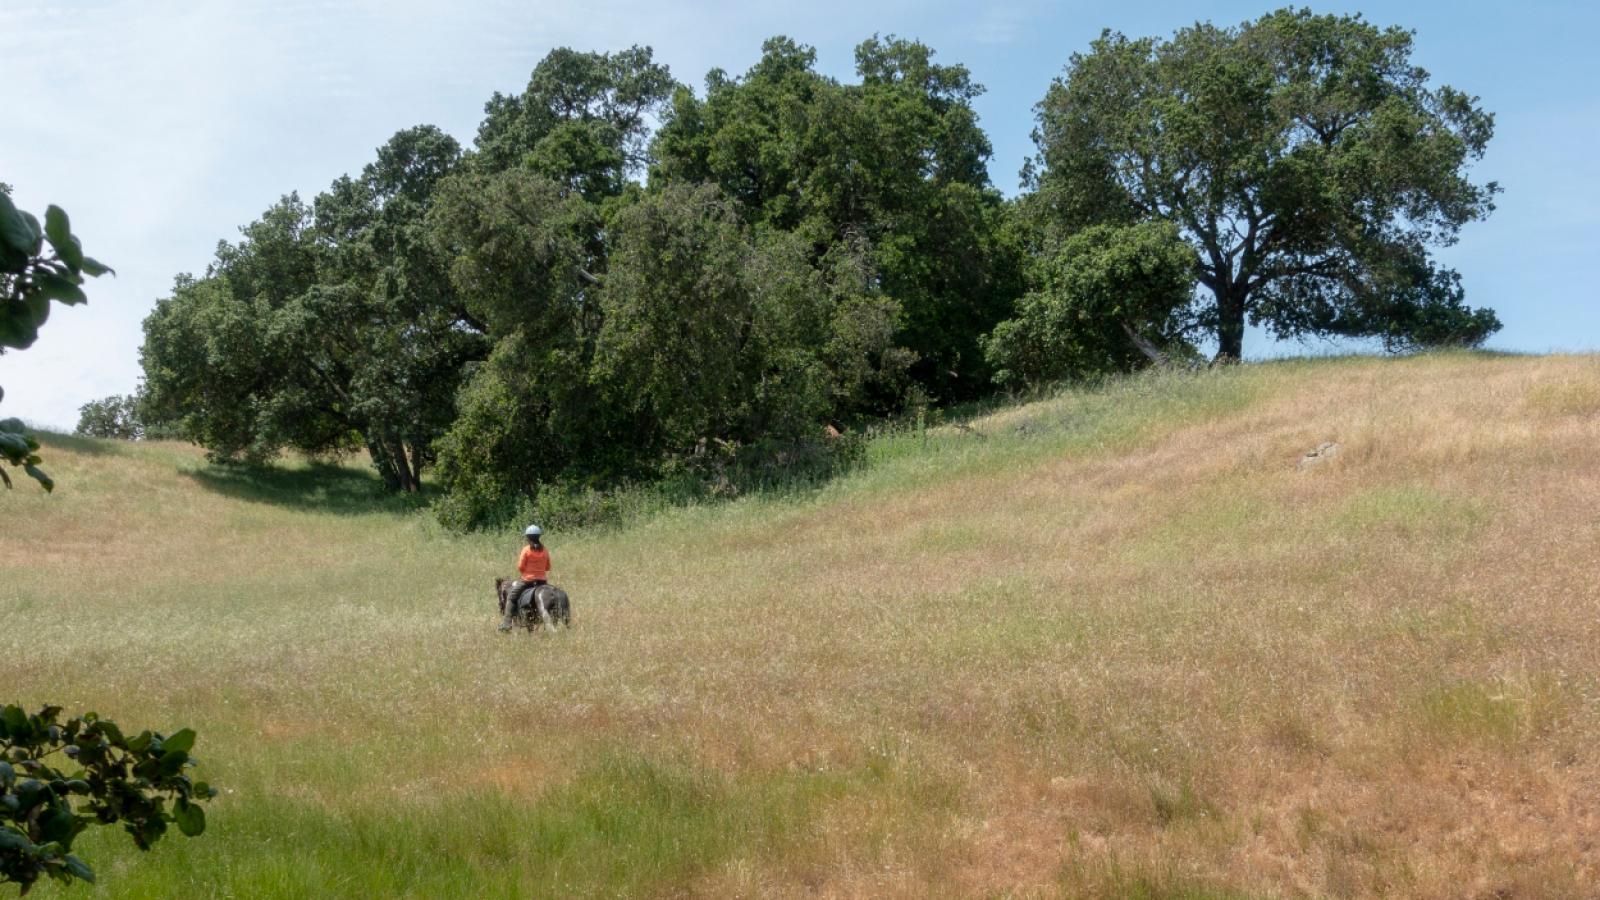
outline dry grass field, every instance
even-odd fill
[[[120,897],[927,896],[1568,898],[1600,894],[1600,357],[1450,355],[1397,360],[1333,359],[1140,378],[1000,411],[957,428],[878,439],[863,469],[810,494],[669,511],[620,530],[551,537],[556,579],[574,595],[575,630],[552,636],[495,633],[491,577],[511,570],[519,535],[449,536],[420,511],[379,498],[361,467],[297,466],[270,476],[218,473],[187,447],[49,440],[55,496],[25,486],[0,497],[0,696],[95,710],[134,727],[197,728],[201,776],[220,787],[206,835],[139,854],[115,833],[79,841],[101,884],[71,894]],[[1301,455],[1328,440],[1338,454],[1302,469]]]

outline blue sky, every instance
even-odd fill
[[[848,79],[854,44],[876,32],[918,38],[936,48],[942,61],[965,63],[988,91],[976,104],[996,151],[989,167],[996,186],[1011,194],[1031,145],[1032,108],[1071,55],[1108,27],[1136,35],[1168,33],[1197,19],[1233,24],[1269,11],[1273,3],[1082,2],[908,3],[678,3],[599,0],[530,3],[484,0],[427,3],[408,0],[179,2],[175,0],[0,0],[0,84],[5,85],[0,172],[24,210],[63,205],[90,253],[118,269],[118,276],[92,283],[89,306],[55,312],[31,350],[0,356],[1,413],[62,429],[75,425],[79,404],[137,386],[140,323],[177,273],[202,271],[216,246],[290,189],[312,196],[341,174],[358,170],[392,132],[418,123],[436,124],[469,144],[490,93],[520,91],[532,67],[553,46],[606,50],[649,44],[679,79],[698,87],[712,66],[739,73],[756,59],[763,38],[782,33],[817,48],[822,70]],[[1314,5],[1319,12],[1361,12],[1379,25],[1399,24],[1418,31],[1416,59],[1441,81],[1478,95],[1497,116],[1497,135],[1475,175],[1504,184],[1499,210],[1441,256],[1463,274],[1471,303],[1495,307],[1506,327],[1489,346],[1530,352],[1600,349],[1600,295],[1590,268],[1600,253],[1600,58],[1593,50],[1600,6],[1577,2],[1428,2]],[[1247,356],[1326,351],[1329,344],[1275,345],[1252,333]]]

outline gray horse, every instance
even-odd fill
[[[512,579],[498,578],[494,580],[500,611],[503,616],[510,610],[513,614],[513,618],[522,621],[529,632],[533,632],[540,623],[553,630],[557,623],[571,628],[571,614],[569,597],[565,591],[552,585],[540,585],[523,590],[520,597],[514,598],[509,596]]]

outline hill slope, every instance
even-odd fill
[[[1581,896],[1600,880],[1600,708],[1600,516],[1600,358],[1451,355],[1392,361],[1345,359],[1252,366],[1192,376],[1151,376],[999,412],[959,428],[878,440],[868,468],[801,500],[753,500],[667,513],[619,533],[552,536],[556,578],[573,592],[577,628],[554,637],[495,634],[490,579],[511,569],[517,537],[443,535],[422,515],[373,497],[365,472],[324,466],[264,478],[213,472],[188,447],[51,440],[46,457],[61,488],[50,498],[25,487],[1,497],[9,532],[0,546],[0,674],[7,699],[94,709],[133,726],[197,728],[205,778],[222,787],[207,835],[137,855],[113,834],[83,842],[106,896],[896,895],[1029,893],[1124,896]],[[1301,454],[1328,440],[1338,454],[1302,469]]]

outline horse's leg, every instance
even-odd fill
[[[533,592],[533,596],[537,607],[540,622],[547,631],[554,631],[555,627],[544,596],[545,592],[536,588]]]
[[[530,634],[535,630],[536,622],[533,612],[533,590],[529,589],[519,594],[518,603],[518,614],[522,624]]]

